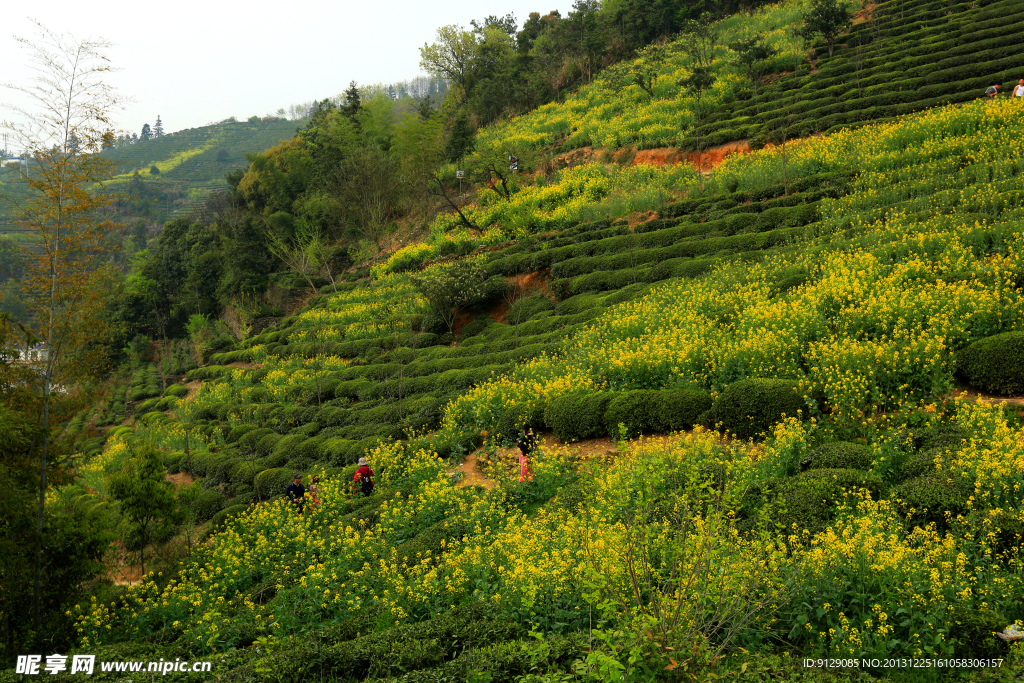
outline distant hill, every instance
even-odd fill
[[[225,174],[248,165],[245,154],[258,153],[294,136],[297,128],[306,122],[281,119],[261,119],[254,117],[247,121],[229,121],[197,128],[188,129],[105,151],[104,155],[118,166],[118,181],[127,180],[137,172],[147,189],[145,203],[137,208],[143,216],[162,222],[187,212],[214,192],[226,188]]]
[[[102,154],[116,164],[118,174],[113,187],[125,190],[126,200],[121,205],[129,220],[135,218],[158,224],[187,213],[216,191],[228,187],[224,176],[230,171],[247,166],[246,154],[258,153],[294,136],[297,128],[305,126],[305,120],[261,119],[255,117],[247,121],[230,121],[174,132],[157,138],[107,150]],[[17,203],[22,187],[16,180],[13,168],[0,168],[0,234],[10,231],[12,203]],[[139,180],[127,189],[136,172]]]

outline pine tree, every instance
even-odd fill
[[[163,136],[164,132],[160,116],[158,114],[155,125],[152,131],[154,137],[159,137]]]

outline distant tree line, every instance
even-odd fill
[[[520,28],[514,15],[486,17],[482,22],[472,21],[469,28],[451,25],[438,28],[435,43],[421,47],[421,66],[431,75],[446,80],[453,89],[466,113],[480,127],[503,116],[523,113],[553,100],[591,80],[600,69],[634,56],[640,48],[672,38],[686,27],[687,23],[703,16],[717,18],[770,3],[766,0],[636,0],[577,0],[565,17],[557,10],[544,14],[532,11]]]

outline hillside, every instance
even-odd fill
[[[213,192],[227,190],[226,173],[248,166],[246,154],[257,154],[293,137],[296,131],[305,122],[280,119],[263,121],[255,118],[249,121],[221,123],[179,131],[146,141],[106,150],[103,155],[115,164],[117,174],[108,187],[124,196],[121,208],[127,219],[142,218],[151,222],[162,223],[199,207]],[[0,194],[4,201],[0,202],[0,235],[8,230],[12,207],[25,192],[9,168],[0,168]],[[139,178],[133,184],[132,177],[137,173]]]
[[[783,136],[800,137],[900,115],[947,103],[965,102],[981,97],[986,87],[995,83],[1015,83],[1024,71],[1024,58],[1015,49],[1024,23],[1024,8],[1011,0],[974,3],[922,2],[908,3],[891,0],[859,7],[852,29],[840,39],[831,57],[822,43],[814,45],[814,61],[791,30],[803,11],[801,3],[786,2],[765,7],[750,15],[739,15],[718,24],[719,37],[712,67],[718,78],[704,98],[702,122],[695,132],[696,99],[677,84],[692,64],[680,42],[669,44],[670,54],[657,61],[638,59],[628,73],[654,72],[653,96],[634,83],[624,86],[621,79],[606,75],[562,103],[551,103],[506,123],[494,125],[481,135],[481,145],[522,151],[554,145],[560,152],[587,146],[614,149],[625,146],[644,148],[681,146],[690,150],[750,138],[756,146]],[[759,36],[778,53],[756,65],[759,70],[757,92],[730,44]]]
[[[200,205],[212,192],[227,190],[225,176],[228,172],[248,166],[246,154],[257,154],[294,136],[297,128],[303,125],[304,121],[290,121],[282,118],[264,120],[254,117],[247,121],[230,121],[177,132],[105,151],[104,156],[115,163],[119,174],[115,179],[114,188],[138,172],[147,188],[147,194],[153,196],[152,206],[142,207],[150,212],[151,217],[161,223],[188,212]],[[151,172],[154,166],[159,173]]]
[[[636,681],[672,663],[702,673],[722,641],[756,652],[725,665],[777,668],[785,650],[808,656],[1000,656],[998,640],[982,640],[954,617],[983,630],[1018,618],[1015,545],[1000,535],[1024,518],[1012,494],[1024,461],[1016,418],[994,406],[952,398],[965,350],[976,340],[1019,328],[1022,313],[1018,159],[997,141],[1021,134],[1020,104],[981,102],[792,145],[783,184],[781,149],[732,158],[705,181],[675,177],[675,189],[691,198],[670,203],[653,220],[580,223],[478,252],[444,241],[435,250],[470,253],[466,260],[419,266],[398,255],[371,280],[345,284],[282,325],[213,360],[254,366],[211,365],[190,372],[199,392],[140,405],[137,428],[114,437],[101,464],[108,469],[141,438],[162,448],[171,471],[182,468],[244,501],[275,497],[296,470],[326,475],[320,508],[300,517],[285,502],[229,506],[214,518],[226,527],[170,583],[158,578],[125,594],[125,608],[87,607],[77,622],[83,643],[113,658],[124,638],[159,656],[191,657],[227,650],[225,681],[297,671],[361,680],[434,680],[433,676],[489,672],[493,680],[515,680],[539,661],[546,671],[569,671],[574,660],[594,665],[624,642],[644,653]],[[502,448],[524,422],[565,442],[608,436],[621,440],[601,461],[579,459],[571,445],[545,448],[533,460],[533,481],[520,485]],[[476,288],[451,338],[415,280],[467,265]],[[627,568],[658,571],[651,553],[702,582],[699,592],[677,588],[655,602],[632,603]],[[480,440],[493,489],[459,486],[447,473]],[[378,491],[369,499],[349,497],[353,459],[365,454],[378,473]],[[613,631],[621,609],[658,631],[657,643]],[[578,200],[555,192],[580,176],[568,171],[547,187],[550,213]],[[769,428],[763,445],[724,440],[698,423],[717,424],[746,437]],[[755,593],[766,596],[747,617],[730,600]],[[606,598],[604,616],[583,590],[586,576]],[[688,608],[672,623],[652,618],[678,601]],[[628,440],[635,434],[686,429],[673,439]],[[682,661],[667,644],[698,646]],[[647,169],[649,184],[678,171]],[[185,429],[193,433],[190,456],[182,452]],[[950,157],[975,159],[963,167],[942,163]],[[798,406],[804,417],[772,422]],[[937,582],[934,572],[947,565],[958,568]],[[780,645],[755,645],[764,632]]]
[[[678,81],[696,70],[683,49],[666,48],[652,94],[615,80],[648,62],[615,65],[572,96],[475,132],[475,151],[447,157],[461,119],[451,110],[395,113],[383,99],[361,109],[350,100],[254,160],[228,196],[235,212],[226,218],[173,220],[139,258],[112,311],[122,330],[125,363],[105,385],[102,402],[81,410],[64,431],[80,445],[74,482],[52,490],[48,504],[118,532],[114,555],[134,585],[98,580],[67,611],[60,636],[101,661],[208,661],[224,681],[760,681],[1013,681],[1024,671],[1024,648],[994,635],[1024,620],[1022,557],[1024,462],[1024,165],[1013,141],[1024,135],[1024,100],[978,98],[985,83],[1024,75],[1024,58],[1008,49],[1021,8],[1004,0],[952,5],[890,1],[861,7],[829,57],[823,44],[802,45],[790,30],[808,4],[788,1],[720,21],[712,87],[696,123],[696,99],[679,93]],[[198,161],[227,145],[224,130],[125,163],[156,164],[167,182],[205,173]],[[755,94],[726,44],[759,34],[777,47]],[[283,494],[296,473],[324,480],[301,512]],[[352,480],[360,457],[375,470],[373,495],[358,495]],[[131,479],[173,502],[131,501],[122,482]],[[691,163],[690,151],[746,140],[716,154],[714,167]],[[539,437],[525,467],[515,444],[525,428]],[[402,179],[401,197],[375,179]],[[509,151],[520,154],[520,169],[505,173]],[[101,680],[129,680],[121,673],[96,671]]]

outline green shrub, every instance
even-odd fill
[[[932,473],[923,475],[905,482],[896,488],[892,497],[898,501],[905,515],[912,524],[923,526],[934,522],[939,530],[943,530],[949,527],[948,521],[967,513],[969,490],[961,484],[948,481],[946,474]]]
[[[701,416],[702,423],[710,427],[720,428],[743,439],[757,437],[766,433],[785,416],[795,416],[801,411],[806,415],[806,404],[798,392],[796,382],[780,379],[753,378],[736,382],[726,387],[720,394],[710,410]]]
[[[445,676],[437,677],[438,668],[465,653],[469,648],[488,643],[503,643],[525,637],[524,627],[515,621],[493,618],[491,609],[480,602],[461,606],[428,620],[394,627],[376,633],[370,628],[363,628],[364,635],[334,642],[317,643],[316,647],[281,649],[262,661],[266,671],[286,673],[290,680],[303,680],[321,678],[344,681],[391,680],[397,675],[411,681],[464,681],[467,677],[445,670]],[[522,666],[516,672],[526,673],[530,664],[529,657],[521,654],[518,659]],[[522,650],[521,644],[516,642],[516,650]],[[481,665],[489,660],[481,659]]]
[[[185,453],[173,451],[163,453],[163,461],[165,466],[170,474],[174,474],[180,472],[185,458]]]
[[[654,404],[655,415],[654,430],[666,433],[692,429],[698,422],[700,415],[712,407],[712,399],[707,393],[696,390],[663,390],[656,393]]]
[[[936,447],[923,450],[910,455],[900,467],[899,473],[901,481],[909,480],[936,473],[937,469],[935,463],[937,457],[948,463],[951,458],[948,450],[942,447]]]
[[[1005,656],[1008,647],[993,633],[1004,630],[1008,622],[1005,617],[990,609],[970,609],[959,605],[954,607],[949,615],[949,638],[954,648],[955,656],[969,658],[1001,658]]]
[[[267,457],[273,452],[276,445],[284,436],[272,431],[262,435],[256,443],[252,450],[256,457]]]
[[[632,438],[642,433],[657,430],[657,415],[659,404],[656,397],[659,392],[641,390],[618,393],[608,404],[605,414],[606,433],[613,439],[619,438],[619,424],[625,427],[627,438]]]
[[[1012,395],[1024,393],[1024,331],[1015,331],[1000,334],[978,340],[959,352],[956,357],[956,370],[958,377],[972,386],[984,392],[1000,395]]]
[[[239,504],[230,506],[220,510],[213,515],[211,519],[211,530],[218,530],[225,527],[231,519],[246,511],[250,506],[246,504]]]
[[[919,430],[913,434],[913,447],[918,450],[927,450],[939,448],[950,451],[954,453],[958,452],[965,437],[964,433],[956,425],[937,425]]]
[[[576,392],[559,397],[549,402],[544,412],[544,420],[553,429],[555,437],[566,442],[571,442],[601,436],[607,433],[605,415],[608,405],[616,395],[609,392],[588,393]]]
[[[835,442],[837,443],[826,444],[811,451],[801,463],[801,468],[805,470],[824,469],[845,469],[870,470],[873,463],[873,452],[869,446],[846,442]]]
[[[195,500],[190,506],[194,515],[197,523],[201,523],[210,519],[225,506],[227,499],[218,491],[214,489],[203,489],[198,495]]]
[[[776,507],[773,517],[782,529],[789,531],[795,526],[799,529],[806,529],[813,534],[824,530],[834,518],[837,505],[845,500],[847,493],[860,489],[867,489],[873,498],[878,498],[884,488],[882,480],[859,470],[845,469],[820,469],[809,471],[787,479],[771,480],[749,492],[745,508],[767,503]]]
[[[514,441],[522,427],[527,426],[535,430],[539,430],[545,425],[544,412],[544,404],[541,400],[533,404],[523,405],[514,405],[505,411],[499,419],[493,430],[494,438],[510,441]]]
[[[299,444],[303,442],[306,438],[304,434],[289,434],[284,436],[276,442],[269,456],[271,458],[276,460],[280,459],[282,464],[293,456]]]
[[[255,476],[255,489],[259,497],[263,500],[271,499],[284,494],[288,486],[292,481],[295,473],[294,469],[284,467],[280,467],[266,470]]]
[[[395,559],[398,564],[412,566],[427,558],[437,559],[443,550],[446,543],[463,538],[464,530],[457,525],[450,524],[446,521],[441,521],[423,530],[411,539],[398,545],[395,550]]]
[[[242,453],[250,454],[254,454],[260,457],[267,454],[258,451],[258,445],[263,437],[270,435],[278,435],[272,429],[264,427],[253,429],[248,431],[237,440],[237,446]]]

